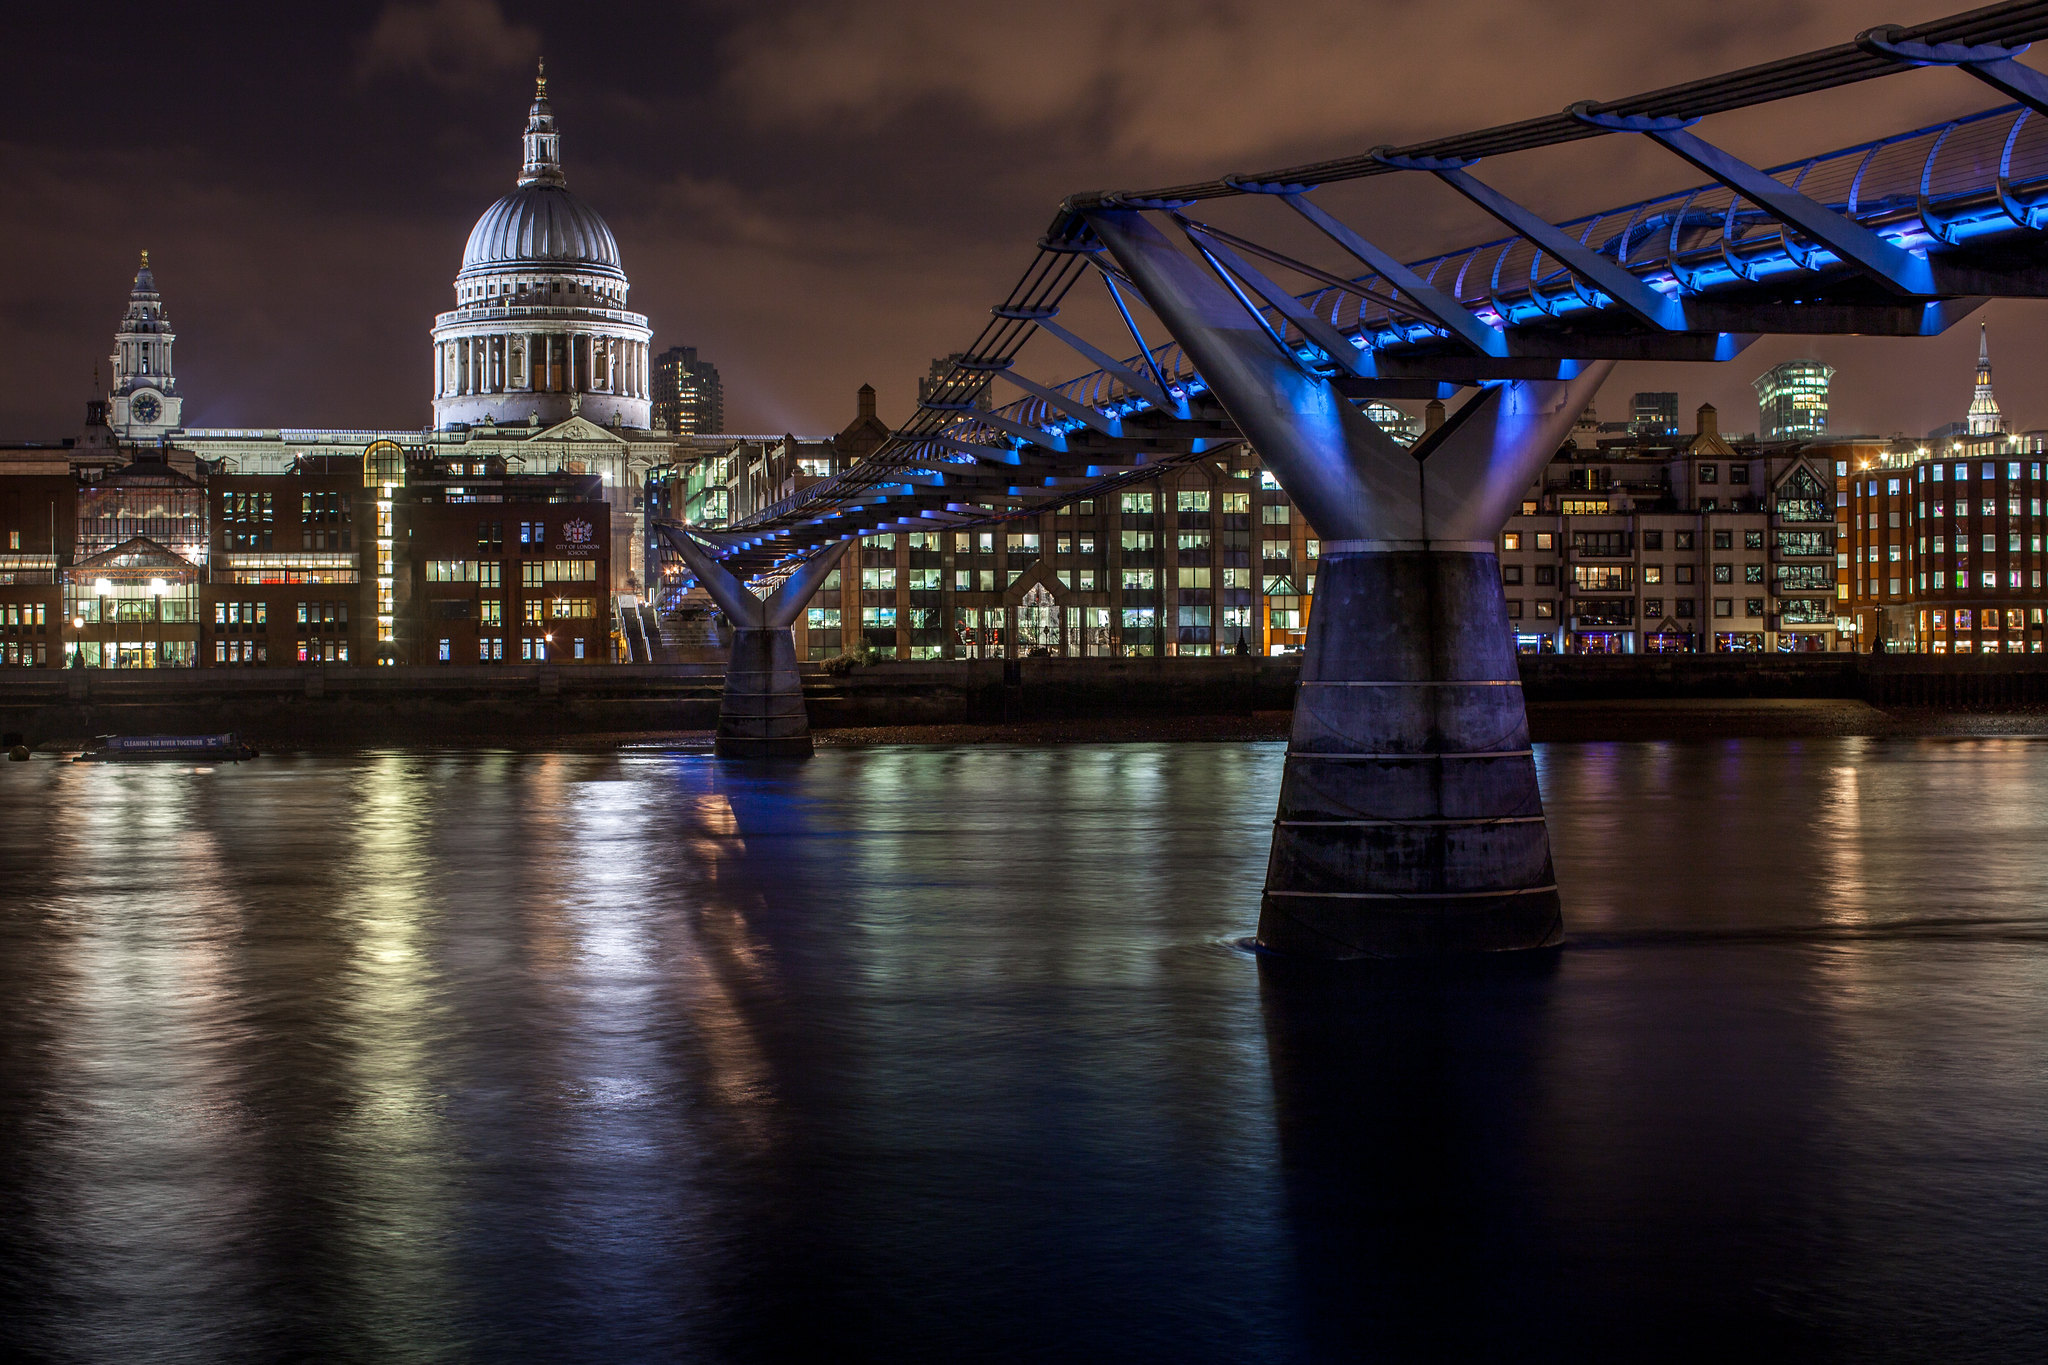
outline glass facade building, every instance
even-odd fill
[[[1828,434],[1829,385],[1836,368],[1816,360],[1794,360],[1777,365],[1753,381],[1759,404],[1760,423],[1759,436],[1763,441],[1808,440]]]

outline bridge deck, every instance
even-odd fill
[[[694,532],[740,572],[776,575],[820,546],[879,530],[944,528],[1026,515],[1144,478],[1242,439],[1178,344],[1145,344],[1141,291],[1103,258],[1081,215],[1089,207],[1137,208],[1165,218],[1293,361],[1355,398],[1449,396],[1462,385],[1557,376],[1596,359],[1728,359],[1763,332],[1935,334],[1991,297],[2048,297],[2048,79],[2011,59],[2030,41],[2048,36],[2048,0],[1984,8],[1698,81],[1411,146],[1149,191],[1080,195],[1064,203],[1030,263],[946,382],[874,456],[733,526]],[[1916,65],[1953,66],[2022,101],[1753,172],[1745,192],[1714,162],[1715,181],[1556,223],[1538,221],[1469,176],[1473,160],[1597,137],[1651,135],[1698,165],[1681,127],[1705,116],[1892,75]],[[1309,195],[1318,186],[1399,170],[1448,181],[1516,230],[1414,262],[1395,263],[1325,213]],[[1201,202],[1249,195],[1289,206],[1322,228],[1336,248],[1336,264],[1317,263],[1198,220]],[[1125,347],[1092,343],[1057,320],[1071,290],[1091,273],[1105,286],[1132,339]],[[1035,383],[1015,370],[1026,343],[1049,335],[1099,364],[1057,386]],[[998,378],[1024,394],[989,412],[967,402]]]

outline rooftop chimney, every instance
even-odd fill
[[[1710,404],[1702,404],[1696,411],[1696,435],[1718,435],[1718,421],[1717,410]]]
[[[863,384],[858,391],[858,417],[863,420],[876,420],[876,391],[871,384]]]
[[[1432,432],[1442,426],[1445,420],[1445,409],[1441,400],[1433,398],[1426,404],[1424,420],[1424,435]]]

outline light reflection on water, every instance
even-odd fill
[[[2048,1258],[2047,747],[2021,741],[1827,741],[1547,746],[1539,754],[1573,940],[1562,953],[1454,969],[1333,972],[1254,960],[1226,946],[1252,929],[1278,775],[1277,745],[827,750],[807,765],[748,776],[693,755],[502,753],[281,757],[216,772],[33,762],[0,770],[0,1344],[77,1360],[1036,1359],[1110,1354],[1191,1360],[1738,1356],[1793,1348],[1814,1359],[2041,1359],[2048,1342],[2038,1269]]]

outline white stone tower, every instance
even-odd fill
[[[145,250],[132,286],[128,309],[115,340],[115,351],[111,358],[113,384],[108,421],[116,437],[124,441],[152,442],[177,430],[181,424],[182,397],[178,395],[172,360],[174,338]]]

